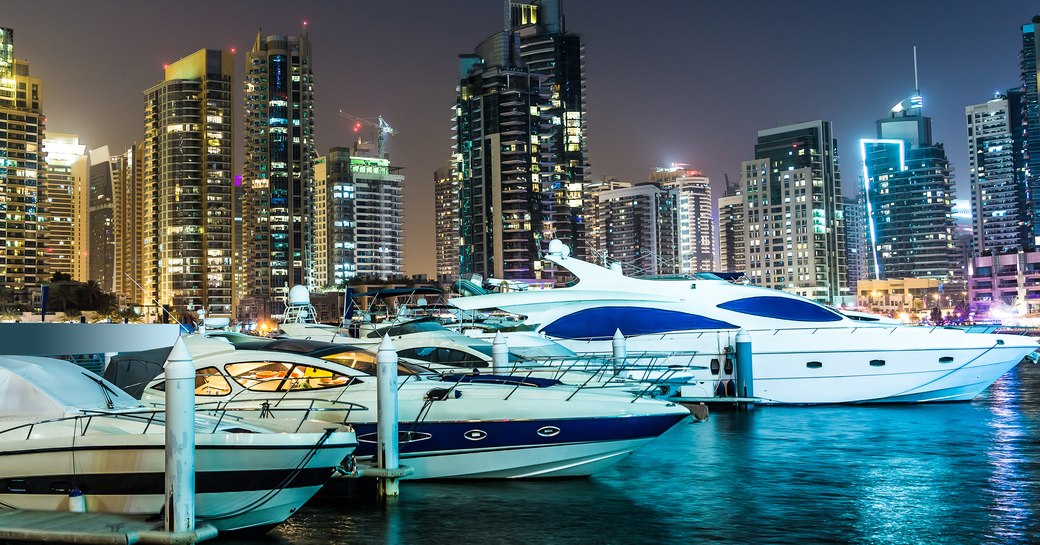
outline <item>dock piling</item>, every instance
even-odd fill
[[[399,476],[397,470],[399,469],[398,404],[397,390],[398,386],[398,356],[393,343],[389,336],[384,336],[379,346],[376,359],[377,365],[377,419],[378,467],[385,471],[385,475],[378,477],[378,494],[382,499],[399,496]]]
[[[500,332],[496,332],[493,342],[492,351],[492,374],[505,374],[508,370],[508,359],[509,351],[507,339]]]
[[[740,329],[735,338],[736,351],[736,375],[735,379],[737,392],[737,397],[748,398],[754,398],[754,385],[751,336],[749,332],[744,329]]]
[[[182,533],[193,532],[195,528],[195,370],[190,353],[178,337],[165,366],[166,384],[166,429],[165,456],[166,460],[165,483],[166,493],[164,527],[167,532]]]

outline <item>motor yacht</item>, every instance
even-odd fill
[[[1038,348],[1035,339],[1012,335],[976,334],[945,327],[916,327],[854,319],[811,300],[782,291],[727,282],[707,275],[667,279],[639,279],[570,256],[566,247],[554,240],[545,258],[573,274],[578,281],[564,288],[457,297],[448,301],[466,315],[507,313],[515,317],[509,329],[535,331],[579,353],[610,354],[612,336],[619,330],[626,338],[628,352],[694,351],[697,374],[682,387],[683,397],[714,397],[731,384],[736,333],[742,329],[751,334],[753,361],[753,393],[762,403],[795,404],[961,401],[972,399]]]
[[[77,365],[59,359],[31,356],[0,356],[0,509],[69,510],[70,493],[77,488],[85,497],[87,511],[159,516],[164,505],[165,423],[163,410],[145,406],[109,382]],[[354,432],[334,430],[333,425],[314,433],[273,433],[265,428],[230,418],[215,418],[199,415],[196,419],[196,520],[209,523],[221,531],[266,528],[282,523],[317,492],[357,445]]]
[[[553,380],[503,377],[485,374],[440,376],[401,365],[398,390],[401,463],[415,469],[410,478],[532,478],[588,476],[613,464],[690,416],[687,409],[677,404],[619,392],[569,386]],[[375,354],[342,344],[296,339],[277,340],[263,350],[237,349],[225,340],[196,337],[187,340],[200,380],[196,393],[198,407],[255,409],[251,420],[276,429],[305,431],[335,424],[350,424],[358,433],[357,461],[363,464],[375,461],[377,388],[375,375]],[[163,402],[163,375],[149,381],[141,399],[146,402]]]

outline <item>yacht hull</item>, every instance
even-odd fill
[[[5,508],[47,510],[68,510],[68,490],[74,485],[84,492],[88,511],[159,516],[164,504],[164,478],[165,456],[163,434],[76,436],[74,443],[70,434],[63,437],[38,438],[0,443],[0,506]],[[196,518],[224,531],[276,525],[284,521],[316,493],[357,443],[352,433],[335,433],[319,445],[319,434],[218,433],[197,435],[196,470]]]

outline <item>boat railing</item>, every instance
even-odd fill
[[[207,415],[216,416],[218,426],[226,419],[231,418],[237,421],[246,420],[235,413],[259,413],[258,417],[249,419],[255,421],[267,418],[275,418],[277,413],[302,413],[294,431],[298,433],[313,413],[334,412],[343,414],[335,423],[341,426],[349,426],[350,415],[354,412],[368,411],[369,407],[353,402],[317,397],[299,397],[273,396],[256,398],[220,400],[208,402],[196,403],[196,411],[205,411]],[[282,406],[283,403],[299,403],[299,406]],[[247,402],[251,406],[241,406]]]

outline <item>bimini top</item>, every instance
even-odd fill
[[[40,419],[57,418],[85,410],[131,409],[143,406],[140,402],[97,375],[79,366],[63,360],[50,358],[26,356],[1,356],[0,361],[0,420],[19,419]]]

